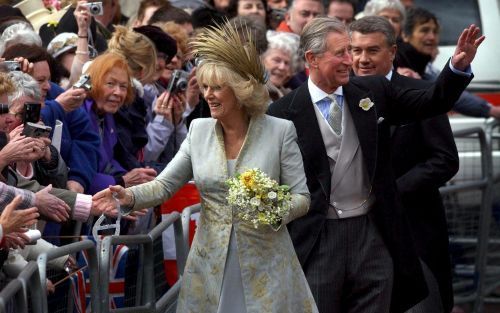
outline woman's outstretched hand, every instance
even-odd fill
[[[116,212],[118,208],[117,201],[118,201],[120,206],[128,206],[132,205],[132,194],[126,191],[126,189],[119,185],[115,185],[101,191],[97,193],[93,196],[92,206],[93,211],[107,212],[113,214],[110,212]]]

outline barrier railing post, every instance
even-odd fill
[[[477,236],[475,241],[471,238],[461,241],[464,242],[477,243],[476,253],[474,261],[474,291],[467,296],[456,298],[456,303],[472,302],[473,306],[473,312],[477,313],[481,312],[484,298],[483,291],[485,280],[489,228],[491,219],[491,209],[492,199],[491,195],[492,187],[492,164],[491,143],[483,128],[477,127],[452,132],[455,138],[469,138],[476,135],[479,141],[481,160],[481,178],[476,180],[444,187],[440,189],[442,194],[456,194],[460,192],[474,190],[480,190],[482,194],[480,207]],[[460,240],[455,241],[460,243]]]
[[[192,205],[185,208],[182,212],[181,219],[182,217],[182,232],[183,250],[181,254],[177,253],[177,260],[178,272],[180,276],[183,274],[185,267],[187,258],[190,248],[189,244],[190,220],[192,214],[200,212],[201,208],[201,204],[199,202],[198,204]]]
[[[167,218],[155,227],[146,235],[133,235],[107,236],[101,241],[100,256],[99,281],[101,288],[100,309],[102,313],[115,312],[132,312],[136,313],[159,312],[165,312],[165,309],[172,301],[178,291],[179,287],[173,287],[157,301],[155,301],[154,276],[154,265],[153,242],[160,237],[167,227],[173,224],[176,237],[176,243],[182,244],[182,225],[180,221],[180,214],[177,212],[171,212]],[[112,246],[117,244],[132,245],[139,245],[143,251],[143,258],[142,269],[143,275],[142,284],[136,287],[142,289],[136,292],[142,295],[141,301],[136,302],[136,306],[110,310],[109,307],[109,275]]]
[[[39,279],[42,283],[47,279],[46,272],[47,262],[60,257],[82,251],[86,251],[87,255],[91,297],[91,312],[95,312],[97,313],[101,312],[100,307],[99,281],[96,249],[94,242],[87,240],[77,242],[52,249],[47,252],[40,254],[37,259],[39,274]],[[42,295],[40,308],[38,312],[47,313],[48,311],[47,299],[44,295],[46,294],[46,286],[44,282],[41,286],[41,290],[40,294]]]

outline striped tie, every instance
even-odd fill
[[[338,103],[336,99],[335,95],[332,95],[327,97],[330,102],[331,100],[330,107],[327,122],[335,133],[340,136],[342,133],[342,109]]]

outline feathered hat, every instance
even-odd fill
[[[260,58],[255,46],[254,36],[248,28],[244,25],[237,25],[227,21],[223,24],[217,24],[214,26],[207,27],[205,31],[198,35],[196,39],[191,44],[193,50],[196,56],[202,64],[204,62],[216,64],[227,67],[246,79],[253,79],[262,84],[266,84],[267,76],[265,69],[260,60]]]

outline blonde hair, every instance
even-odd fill
[[[234,92],[239,104],[249,116],[255,116],[264,114],[270,100],[269,94],[266,86],[258,82],[254,78],[246,79],[227,67],[208,61],[204,61],[198,67],[196,73],[199,86],[206,85],[213,86],[217,85],[230,87]]]
[[[0,95],[9,95],[13,94],[16,90],[14,83],[7,73],[0,72]]]
[[[171,21],[164,23],[158,23],[157,26],[159,26],[163,31],[169,35],[176,41],[178,49],[182,52],[183,55],[187,55],[189,50],[188,49],[188,35],[186,31],[183,27],[176,23]]]
[[[156,58],[157,58],[155,46],[151,40],[145,36],[126,27],[117,25],[112,37],[108,43],[108,52],[116,53],[122,56],[127,60],[129,65],[135,76],[142,72],[141,82],[151,82],[156,72]]]

